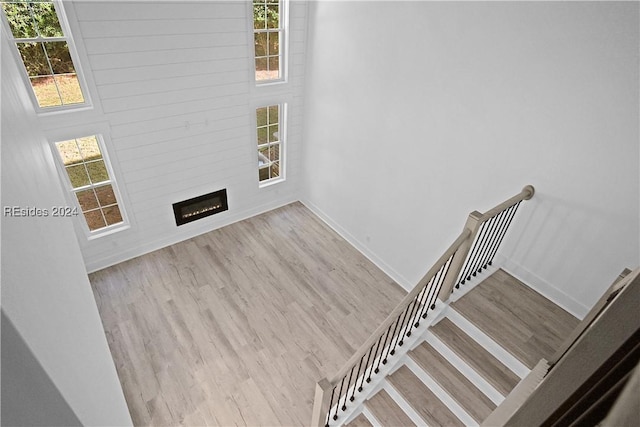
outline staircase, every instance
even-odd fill
[[[515,418],[520,425],[534,418],[551,421],[558,418],[603,420],[599,411],[610,408],[621,389],[640,359],[640,325],[637,315],[637,303],[640,299],[640,268],[631,274],[626,269],[580,323],[576,318],[493,264],[494,258],[521,202],[530,199],[536,190],[527,185],[520,193],[484,213],[475,211],[470,214],[462,232],[415,286],[334,376],[317,381],[310,425],[315,427],[372,425],[377,426],[448,425],[496,425]],[[637,413],[637,406],[621,404],[616,413],[621,417]],[[478,285],[477,281],[492,271],[492,275]],[[591,412],[573,406],[577,401]],[[591,391],[587,397],[577,386]],[[591,371],[582,373],[586,363]],[[555,395],[552,406],[547,399]],[[619,298],[627,291],[626,299]]]
[[[463,388],[472,379],[482,378],[481,373],[502,368],[494,362],[475,374],[469,373],[479,364],[470,360],[464,363],[464,359],[485,344],[471,333],[481,329],[465,327],[469,324],[449,310],[451,303],[462,296],[470,281],[475,282],[493,268],[493,260],[521,203],[532,198],[536,190],[528,184],[519,193],[484,213],[475,211],[470,214],[461,233],[414,287],[333,377],[320,379],[316,384],[311,426],[343,425],[378,389],[384,389],[376,400],[367,402],[364,414],[370,419],[377,420],[368,408],[394,408],[394,402],[402,404],[410,419],[420,422],[425,420],[402,398],[398,388],[411,395],[424,396],[419,392],[409,392],[400,385],[398,380],[385,378],[391,374],[403,375],[416,382],[409,374],[414,375],[427,385],[427,392],[435,394],[458,420],[465,423],[478,422],[504,395],[495,395],[495,386],[485,387],[471,383],[481,392],[473,394],[474,399],[448,399],[447,388]],[[439,336],[425,331],[440,320],[444,314],[451,317],[438,328]],[[435,360],[440,373],[425,372],[421,365],[425,366]],[[451,377],[446,372],[458,370],[458,366],[451,361],[459,362],[461,375]],[[488,304],[489,310],[494,311],[501,307],[498,300]],[[514,372],[510,363],[498,357],[497,359]],[[423,405],[418,407],[426,418],[428,410]],[[447,412],[443,407],[432,409],[434,413]],[[388,422],[402,424],[407,418]],[[500,348],[494,342],[485,348]],[[491,360],[484,352],[484,359]],[[407,348],[413,351],[407,355]],[[407,369],[399,370],[405,364]],[[481,338],[485,334],[475,334]],[[491,384],[486,378],[484,382]]]
[[[528,290],[525,285],[502,270],[498,270],[484,282],[444,310],[441,317],[414,342],[410,351],[398,361],[391,371],[372,391],[369,398],[344,421],[347,426],[384,426],[443,425],[461,426],[480,425],[533,367],[529,361],[545,356],[568,335],[579,321],[539,295]],[[475,324],[470,321],[484,315],[477,304],[492,293],[499,304],[501,300],[511,306],[511,310],[487,310],[483,319]],[[494,322],[511,325],[504,330],[504,336],[492,337],[494,330],[483,326]],[[504,346],[512,333],[520,333],[522,338]],[[534,318],[546,319],[547,327],[531,324]],[[520,299],[519,304],[512,305],[511,299]],[[502,295],[496,293],[502,289],[508,294]],[[526,355],[519,359],[513,354]]]

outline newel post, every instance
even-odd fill
[[[323,427],[325,426],[330,403],[329,400],[331,396],[332,387],[330,382],[325,377],[316,383],[315,393],[311,425],[313,427]]]
[[[449,298],[452,292],[453,287],[460,274],[475,238],[482,223],[482,216],[484,215],[477,211],[470,213],[465,224],[465,229],[470,231],[470,233],[456,252],[452,260],[438,297],[442,302],[446,302]]]

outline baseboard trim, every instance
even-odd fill
[[[521,265],[506,257],[502,253],[497,253],[495,257],[496,261],[503,269],[534,290],[579,319],[583,319],[590,309],[570,296],[561,291],[555,286],[544,279],[533,273]]]
[[[85,267],[89,274],[97,271],[149,253],[221,228],[232,224],[270,211],[298,201],[296,197],[284,199],[241,211],[233,213],[227,217],[224,221],[218,222],[213,225],[207,224],[200,227],[195,227],[186,232],[175,233],[161,239],[145,243],[111,255],[86,262]]]
[[[376,254],[346,230],[335,220],[316,205],[305,198],[299,201],[302,203],[332,229],[361,253],[388,276],[408,292],[412,290],[416,284],[410,282],[393,268],[387,264]]]

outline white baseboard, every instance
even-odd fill
[[[119,252],[110,254],[107,256],[90,260],[84,263],[88,274],[137,257],[169,246],[226,226],[281,207],[294,202],[299,201],[294,197],[292,198],[287,198],[241,211],[235,212],[231,212],[224,221],[218,222],[213,225],[204,223],[202,226],[188,229],[188,231],[181,231],[154,241],[146,242]]]
[[[411,283],[399,273],[387,264],[376,254],[365,245],[347,231],[337,222],[309,200],[302,199],[301,202],[331,228],[360,252],[381,270],[408,292],[415,287],[416,283]]]
[[[506,271],[551,301],[579,319],[583,319],[590,309],[570,296],[561,291],[555,286],[544,279],[531,272],[524,267],[501,254],[497,253],[495,257],[496,263],[502,267]]]

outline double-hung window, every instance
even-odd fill
[[[73,197],[76,206],[81,212],[90,236],[98,235],[111,230],[118,229],[126,224],[124,213],[119,199],[118,192],[109,163],[105,157],[102,142],[99,134],[54,143],[60,168],[64,170],[64,180]]]
[[[253,0],[254,41],[255,71],[255,79],[258,84],[284,80],[285,68],[285,60],[284,49],[285,45],[286,0]]]
[[[259,181],[261,185],[278,181],[284,179],[284,152],[283,148],[284,142],[284,138],[285,104],[276,104],[263,107],[257,108],[256,113],[257,128],[258,170]]]
[[[8,35],[16,47],[25,69],[25,78],[30,84],[37,106],[44,111],[55,109],[83,106],[87,104],[85,85],[80,77],[73,59],[75,55],[65,22],[58,10],[62,6],[57,1],[2,1],[3,19],[9,30]]]
[[[286,69],[287,65],[286,53],[287,41],[287,19],[289,4],[289,0],[252,0],[253,20],[253,31],[256,96],[261,98],[255,104],[256,129],[258,180],[260,187],[266,187],[274,183],[280,182],[285,180],[287,104],[281,100],[287,99],[289,88]],[[269,83],[281,83],[272,85]]]

